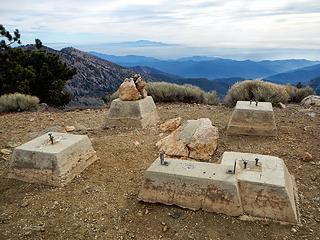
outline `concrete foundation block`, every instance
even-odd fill
[[[296,188],[293,176],[289,172],[283,160],[277,157],[265,155],[235,152],[225,152],[223,155],[221,164],[230,165],[237,161],[237,179],[244,213],[255,217],[268,218],[286,222],[294,223],[298,223],[298,215],[296,207]],[[246,168],[244,168],[244,161],[248,162]],[[256,165],[256,159],[258,159],[258,163]]]
[[[234,175],[225,174],[226,167],[221,165],[202,162],[174,159],[167,159],[168,166],[161,165],[158,158],[148,169],[145,173],[145,181],[139,195],[140,200],[153,203],[158,202],[170,205],[174,204],[186,208],[195,210],[202,209],[211,212],[215,212],[224,213],[230,215],[238,215],[242,213],[239,195],[239,190]]]
[[[279,158],[271,156],[247,153],[229,152],[225,152],[222,157],[221,164],[217,164],[167,158],[167,165],[162,165],[159,158],[146,170],[144,177],[144,182],[139,195],[138,199],[146,202],[157,203],[161,203],[169,205],[176,205],[194,210],[202,209],[209,212],[223,213],[232,216],[237,216],[245,214],[260,218],[268,218],[280,221],[292,223],[298,223],[299,219],[296,207],[296,191],[294,179],[289,173],[283,161]]]
[[[69,183],[73,178],[81,173],[85,168],[98,159],[89,138],[85,135],[76,135],[64,133],[53,132],[53,145],[47,133],[30,141],[14,149],[12,157],[10,169],[8,177],[19,180],[32,183],[36,183],[54,186],[63,186]]]
[[[127,127],[140,128],[144,128],[158,124],[159,118],[157,111],[156,106],[151,96],[146,96],[148,97],[135,101],[123,101],[118,98],[112,101],[106,120],[105,127]]]
[[[227,128],[227,135],[247,135],[270,136],[277,136],[277,131],[274,114],[271,102],[258,102],[258,105],[256,105],[256,102],[244,101],[238,101],[229,121]]]

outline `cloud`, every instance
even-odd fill
[[[282,48],[286,47],[299,48],[317,48],[320,40],[320,30],[319,26],[320,12],[320,5],[318,0],[270,0],[266,1],[238,0],[155,0],[151,1],[145,0],[90,0],[71,0],[67,1],[59,0],[44,1],[36,0],[23,1],[19,0],[12,0],[1,3],[0,10],[0,22],[6,26],[20,29],[22,36],[26,36],[26,42],[36,37],[42,37],[44,42],[97,43],[143,39],[148,39],[165,42],[217,48],[222,47],[250,47],[254,48],[263,47]]]

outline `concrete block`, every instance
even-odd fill
[[[221,164],[209,163],[167,158],[167,165],[161,165],[159,158],[146,170],[144,177],[144,182],[139,195],[138,199],[147,202],[155,203],[172,204],[195,210],[202,209],[209,212],[216,212],[234,216],[245,214],[260,218],[269,218],[285,222],[296,223],[299,221],[296,206],[296,191],[294,179],[289,173],[283,161],[279,158],[271,156],[247,153],[229,152],[225,152],[222,157]],[[256,159],[259,160],[256,166]],[[246,168],[243,166],[246,161]]]
[[[233,152],[225,152],[223,155],[221,165],[233,165],[236,160],[237,164],[237,170],[236,175],[240,191],[242,205],[244,213],[252,216],[264,218],[269,218],[285,222],[296,223],[298,222],[298,215],[296,207],[296,189],[293,176],[290,175],[286,166],[282,159],[272,156],[247,153]],[[245,169],[243,162],[247,161],[247,166]],[[256,159],[258,159],[258,164],[256,165]]]
[[[64,133],[53,132],[53,145],[47,133],[34,139],[14,149],[13,153],[8,177],[32,183],[37,183],[55,186],[63,186],[70,182],[76,175],[78,175],[87,167],[97,159],[96,154],[92,147],[90,139],[85,135],[76,135]]]
[[[227,128],[227,135],[248,135],[273,136],[277,136],[277,131],[274,114],[271,102],[259,102],[257,106],[255,102],[245,101],[238,101],[229,121]]]
[[[239,191],[236,180],[234,175],[228,174],[224,174],[227,170],[225,166],[209,163],[175,159],[167,159],[168,166],[161,165],[159,158],[145,171],[145,181],[139,195],[140,200],[153,203],[158,202],[170,205],[174,204],[186,208],[195,210],[202,209],[209,212],[217,212],[235,216],[242,213],[239,195]]]
[[[112,101],[107,117],[106,122],[106,127],[128,127],[141,128],[145,128],[149,126],[156,125],[159,120],[159,117],[157,111],[156,106],[151,96],[146,96],[148,97],[135,101],[123,101],[118,98]]]

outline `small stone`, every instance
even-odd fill
[[[49,118],[50,121],[54,121],[54,118],[52,117]]]
[[[182,214],[177,211],[172,212],[174,213],[168,213],[168,215],[175,219],[181,218],[180,217],[181,215]]]
[[[135,146],[139,146],[141,144],[137,141],[135,141],[134,144]]]
[[[24,207],[23,208],[28,206],[29,205],[29,201],[25,200],[21,203],[20,207]]]
[[[41,224],[35,225],[27,226],[23,228],[24,230],[28,232],[31,231],[39,231],[44,232],[45,230],[45,224],[43,223],[39,223]]]
[[[313,158],[313,157],[309,152],[305,152],[304,156],[302,160],[306,162],[310,162]]]
[[[29,121],[32,122],[36,119],[34,118],[30,118]]]
[[[166,232],[168,229],[168,227],[169,226],[165,225],[162,230],[164,232]]]
[[[75,126],[65,126],[66,133],[67,132],[71,132],[75,131]]]
[[[292,227],[291,230],[293,233],[296,233],[297,231],[298,230]]]
[[[146,208],[145,210],[145,214],[146,216],[149,212],[148,208]]]
[[[1,151],[0,152],[5,155],[9,155],[13,152],[11,150],[7,149],[1,149]]]
[[[286,107],[286,105],[280,102],[279,103],[279,107],[283,109],[287,108]]]

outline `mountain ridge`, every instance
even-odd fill
[[[89,53],[106,60],[111,60],[120,65],[127,67],[131,67],[140,66],[153,68],[173,75],[177,75],[186,78],[206,78],[211,79],[235,77],[248,78],[264,78],[303,67],[308,67],[320,63],[319,61],[311,61],[304,59],[271,60],[256,61],[248,60],[239,61],[237,60],[214,57],[196,56],[188,57],[172,60],[162,60],[155,58],[134,55],[122,56],[110,55],[94,52],[89,52]]]

